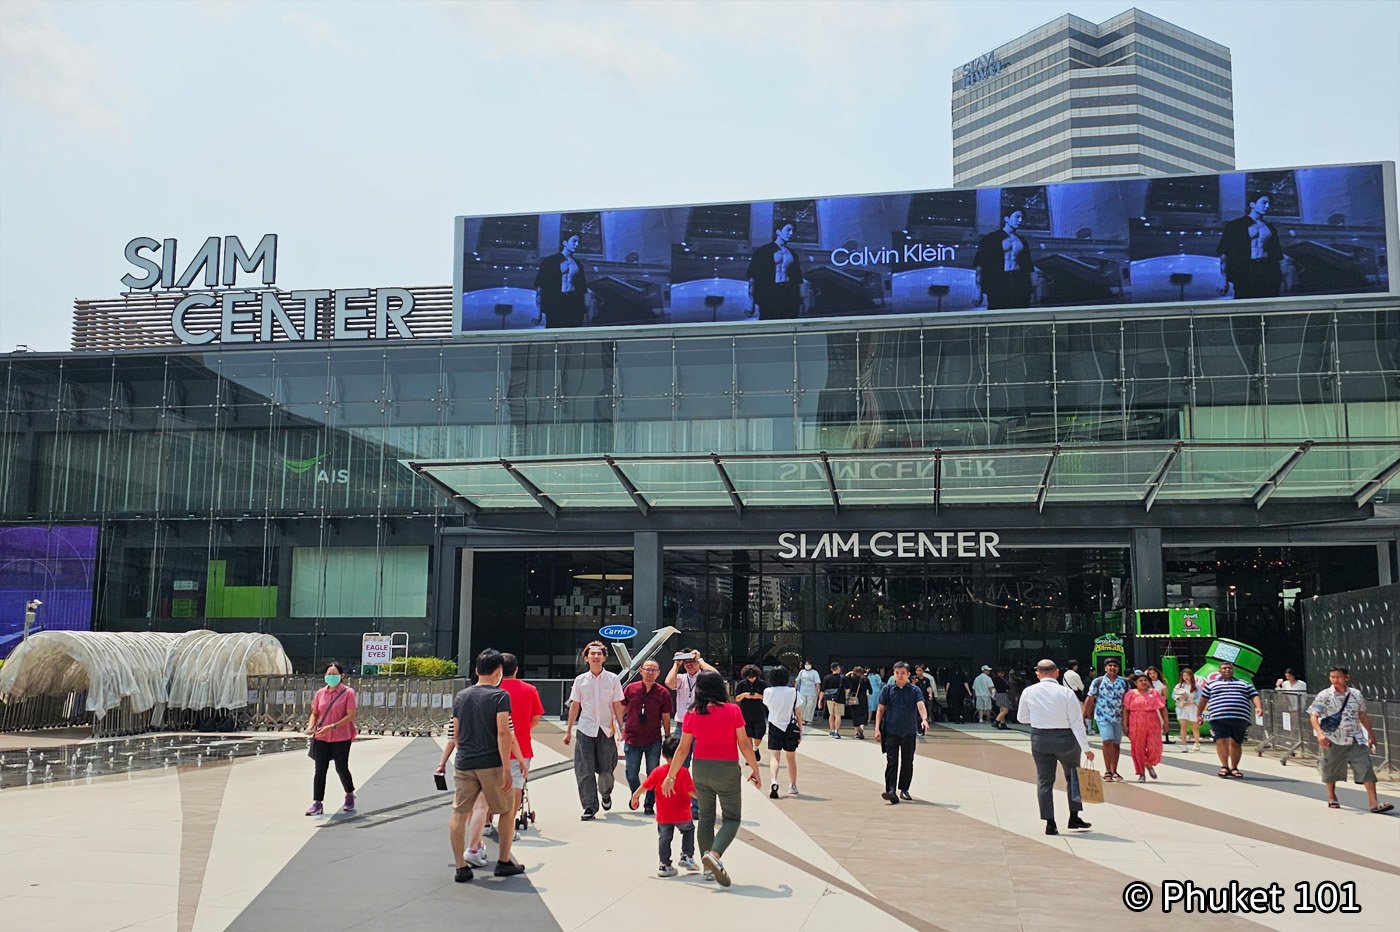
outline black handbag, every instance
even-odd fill
[[[335,705],[345,694],[336,697],[321,716],[317,720],[318,725],[329,717],[329,712],[334,709]],[[308,757],[313,760],[316,760],[315,746],[318,739],[314,737],[309,738],[308,747]]]
[[[1342,716],[1349,702],[1350,696],[1349,689],[1344,698],[1344,701],[1339,710],[1335,713],[1319,718],[1319,724],[1324,732],[1335,732],[1340,726],[1342,722]]]

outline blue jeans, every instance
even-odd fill
[[[670,866],[671,862],[674,834],[678,831],[682,837],[682,856],[693,859],[695,852],[695,826],[693,822],[677,823],[661,823],[657,824],[658,832],[658,851],[661,864]]]
[[[629,743],[624,745],[626,778],[631,792],[635,793],[642,781],[643,776],[639,770],[644,754],[646,759],[647,774],[659,766],[661,754],[661,741],[646,745],[634,745]],[[648,790],[645,799],[645,807],[654,807],[654,791]]]

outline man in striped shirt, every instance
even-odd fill
[[[1238,767],[1242,754],[1242,748],[1249,724],[1263,716],[1262,703],[1258,692],[1249,680],[1235,678],[1233,663],[1227,661],[1219,663],[1219,677],[1203,685],[1201,689],[1201,703],[1204,716],[1209,722],[1220,766],[1218,777],[1245,777]]]

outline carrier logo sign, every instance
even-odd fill
[[[836,532],[819,534],[783,533],[778,536],[778,556],[782,559],[831,559],[872,557],[906,559],[955,559],[1000,558],[999,550],[1000,538],[996,532],[982,531],[900,532],[881,531],[867,534],[858,532],[844,535]]]
[[[638,632],[634,627],[623,625],[609,625],[599,629],[599,635],[610,640],[626,640],[636,637]]]

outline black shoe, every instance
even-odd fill
[[[913,798],[907,790],[900,790],[899,793],[899,797],[904,800],[911,801]]]
[[[510,861],[497,861],[494,871],[494,877],[504,877],[513,876],[524,873],[526,869],[523,865]]]
[[[1052,836],[1059,834],[1055,821],[1052,819],[1046,821],[1045,834]]]
[[[596,812],[591,809],[585,809],[580,817],[582,821],[591,821],[595,819]]]
[[[655,814],[654,806],[650,805],[644,806],[644,815],[651,816]]]
[[[1068,828],[1073,829],[1091,829],[1091,824],[1081,819],[1077,813],[1071,815],[1068,824]]]
[[[454,877],[454,881],[458,883],[464,883],[472,881],[474,876],[470,866],[456,868]]]
[[[779,784],[775,782],[771,783],[769,795],[771,799],[779,799]]]
[[[894,791],[888,790],[881,794],[883,798],[887,800],[892,804],[898,804],[899,800]]]
[[[601,806],[604,811],[610,811],[612,804],[612,800],[610,794],[604,794],[601,798]]]

